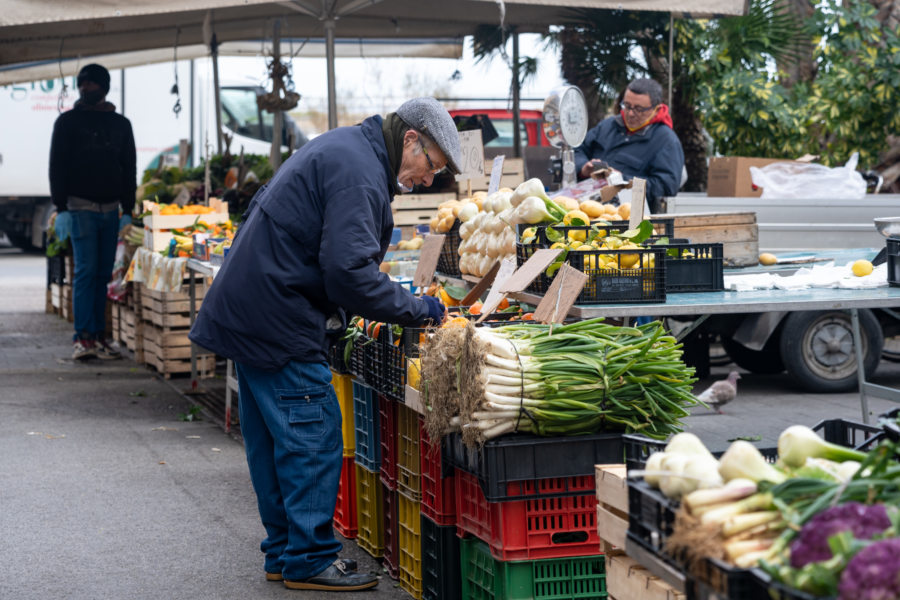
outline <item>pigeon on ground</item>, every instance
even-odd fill
[[[726,379],[717,381],[696,397],[716,410],[719,414],[723,414],[720,408],[731,401],[736,397],[737,389],[737,380],[741,378],[740,374],[736,371],[731,371]]]

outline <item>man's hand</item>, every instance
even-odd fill
[[[579,174],[581,179],[585,179],[590,177],[592,173],[595,169],[593,160],[590,160],[584,164]]]
[[[435,297],[426,295],[422,296],[422,300],[426,305],[428,312],[426,320],[426,324],[439,325],[446,319],[448,312],[446,307]]]

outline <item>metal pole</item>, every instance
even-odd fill
[[[223,155],[223,146],[222,123],[221,107],[220,88],[218,64],[218,47],[216,34],[213,34],[210,46],[213,66],[214,92],[217,152],[219,155]]]
[[[125,69],[123,68],[120,73],[120,79],[121,91],[120,89],[121,104],[120,111],[122,115],[125,115],[125,102],[126,98],[125,85]]]
[[[670,12],[669,35],[668,78],[668,104],[671,111],[672,106],[672,84],[673,58],[674,36],[674,13]]]
[[[869,424],[869,414],[866,388],[864,359],[858,312],[857,308],[850,308],[851,324],[857,367],[858,386],[860,398],[863,423]]]
[[[335,42],[334,38],[335,20],[330,18],[324,21],[326,37],[326,55],[327,77],[328,99],[328,125],[329,129],[335,129],[337,125],[336,88],[335,81]]]
[[[519,59],[519,40],[517,32],[513,32],[512,37],[513,60],[512,71],[512,114],[513,136],[513,155],[518,158],[522,156],[522,144],[520,128],[520,82]]]
[[[195,99],[195,62],[192,58],[189,63],[190,67],[189,74],[190,72],[190,115],[189,120],[190,124],[189,139],[191,147],[191,157],[190,166],[194,166],[199,164],[199,159],[200,155],[195,143],[195,112],[196,108]],[[194,161],[195,151],[198,159]]]
[[[273,115],[272,138],[272,142],[270,152],[270,162],[273,169],[277,171],[281,164],[281,146],[283,122],[283,114],[280,109],[274,111]],[[276,20],[274,25],[273,38],[273,54],[272,59],[276,65],[280,62],[280,32],[281,24],[280,20]],[[273,79],[273,91],[277,90]]]

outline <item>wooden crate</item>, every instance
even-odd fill
[[[628,493],[626,479],[626,468],[624,464],[611,464],[607,465],[595,465],[596,495],[598,500],[597,511],[597,519],[598,535],[601,541],[601,551],[605,554],[621,553],[625,546],[625,542],[628,525]]]
[[[439,205],[446,201],[458,199],[455,191],[445,193],[419,194],[407,194],[395,196],[392,205],[392,211],[395,227],[403,227],[421,225],[428,225],[431,218],[435,216]]]
[[[60,316],[64,319],[71,323],[74,322],[73,305],[73,289],[71,283],[65,283],[61,285],[61,309]]]
[[[144,363],[156,369],[165,379],[169,379],[172,375],[181,374],[191,374],[191,364],[190,360],[176,359],[166,359],[152,353],[145,351]],[[209,354],[205,354],[197,356],[197,370],[199,378],[210,378],[214,376],[215,372],[215,355]]]
[[[503,170],[500,181],[500,188],[506,187],[514,189],[525,180],[525,164],[523,158],[512,158],[508,157],[504,159]],[[485,176],[471,180],[471,189],[473,192],[478,191],[486,191],[489,187],[493,161],[485,158]],[[460,198],[466,197],[468,192],[467,182],[463,181],[457,182],[457,193]]]
[[[636,561],[624,554],[617,554],[613,555],[606,555],[606,583],[609,600],[685,600],[685,594],[678,592],[661,579],[653,575],[645,568]]]
[[[728,213],[678,213],[666,215],[674,218],[675,237],[688,239],[694,243],[713,243],[718,242],[723,244],[724,263],[726,267],[754,266],[758,264],[759,250],[759,231],[755,212],[730,212]]]
[[[210,225],[224,223],[229,220],[229,216],[227,203],[215,198],[210,198],[209,205],[216,212],[204,214],[193,214],[161,215],[159,204],[145,200],[143,206],[145,212],[151,213],[143,219],[145,233],[150,230],[157,231],[162,230],[179,229],[192,226],[198,219]]]

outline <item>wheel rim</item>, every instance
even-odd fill
[[[853,343],[852,328],[847,319],[836,315],[827,315],[814,322],[804,335],[802,347],[804,356],[804,361],[810,370],[819,377],[830,380],[841,380],[855,375],[857,370],[856,358]],[[861,327],[861,341],[865,358],[868,339]]]

